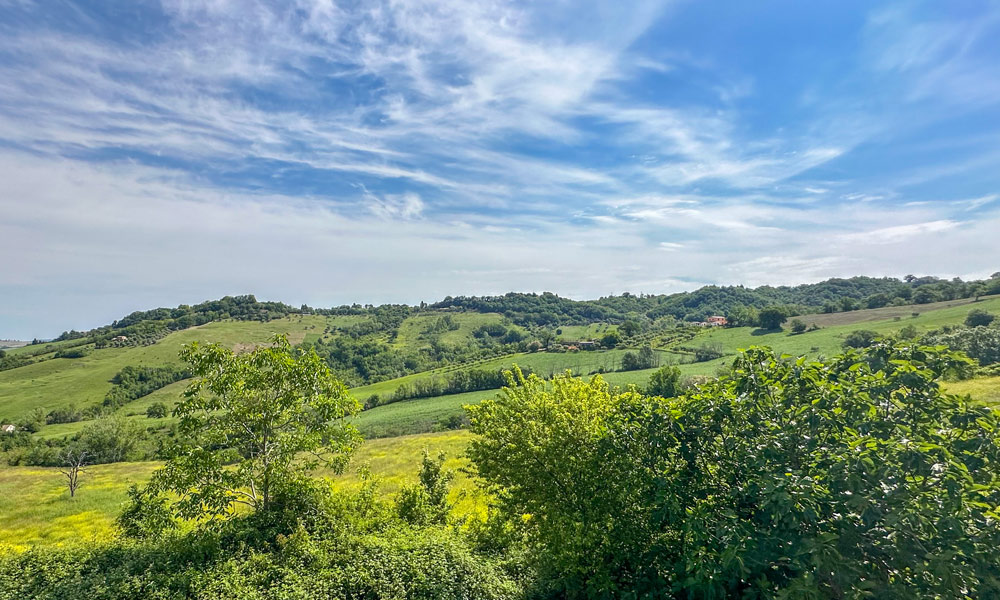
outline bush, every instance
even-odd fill
[[[760,327],[766,330],[775,330],[780,329],[782,324],[788,319],[787,315],[784,309],[780,307],[769,307],[760,311],[758,318]]]
[[[680,369],[674,366],[667,365],[662,367],[651,375],[645,391],[646,394],[651,396],[668,397],[676,396],[680,391],[680,378],[681,374]]]
[[[498,488],[503,510],[526,530],[542,597],[719,598],[996,598],[1000,592],[1000,525],[994,512],[1000,498],[1000,415],[989,408],[941,391],[937,381],[943,374],[968,363],[956,353],[933,348],[878,344],[817,364],[785,361],[766,349],[752,348],[735,359],[733,376],[704,384],[700,390],[675,399],[647,398],[633,392],[616,392],[598,377],[588,382],[557,376],[550,385],[537,378],[519,378],[517,386],[470,409],[474,434],[468,454],[481,476]]]
[[[703,345],[694,349],[694,362],[705,362],[721,358],[724,354],[720,345]]]
[[[995,316],[981,309],[974,309],[969,312],[965,320],[965,325],[969,327],[988,326],[994,321]]]
[[[965,353],[970,357],[976,359],[982,367],[1000,362],[1000,329],[993,327],[966,327],[958,326],[953,328],[928,333],[922,340],[926,344],[936,345],[940,344]]]
[[[870,330],[856,330],[851,332],[847,335],[842,343],[843,349],[854,349],[870,347],[880,336],[878,333]]]
[[[168,408],[164,403],[160,402],[156,402],[147,407],[146,414],[147,418],[165,418],[168,414]]]
[[[804,333],[807,329],[807,325],[799,319],[793,319],[790,323],[790,328],[793,333],[798,334]]]

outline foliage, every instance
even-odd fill
[[[394,508],[376,498],[370,485],[358,492],[332,494],[324,486],[312,485],[299,488],[296,494],[277,497],[272,511],[241,516],[220,525],[215,532],[199,531],[188,533],[139,531],[140,537],[105,543],[33,550],[0,556],[0,600],[29,598],[46,600],[161,598],[226,599],[295,599],[362,598],[374,600],[468,600],[511,600],[519,596],[519,584],[503,560],[476,550],[464,536],[452,528],[440,525],[413,527],[395,517]]]
[[[780,329],[782,324],[788,319],[787,311],[780,307],[767,307],[759,312],[758,320],[760,327],[766,330],[773,330]]]
[[[86,357],[89,352],[84,348],[77,347],[73,348],[60,349],[54,354],[54,358],[76,359]]]
[[[929,344],[941,344],[960,351],[977,360],[981,366],[985,366],[996,363],[1000,363],[1000,328],[995,326],[987,327],[967,327],[957,326],[930,332],[923,337],[923,342]]]
[[[627,352],[622,356],[621,363],[621,371],[627,371],[647,369],[656,367],[658,363],[658,358],[650,346],[644,346],[637,352]]]
[[[613,348],[622,341],[622,336],[617,329],[610,329],[601,337],[600,342],[603,347],[609,348]]]
[[[655,396],[668,398],[678,395],[680,388],[680,378],[681,374],[680,369],[674,366],[667,365],[662,367],[653,373],[650,377],[649,382],[645,389],[645,393],[650,396]]]
[[[422,462],[418,485],[404,487],[397,496],[396,509],[400,519],[412,525],[444,524],[450,509],[447,498],[450,483],[454,477],[453,473],[443,469],[445,454],[441,453],[434,459],[425,448]]]
[[[154,402],[147,407],[146,412],[147,418],[165,418],[168,414],[168,408],[163,402]]]
[[[140,443],[146,435],[143,429],[137,424],[121,415],[117,414],[98,418],[84,428],[74,438],[72,443],[87,454],[89,463],[97,464],[119,462],[137,458]]]
[[[798,334],[804,333],[807,329],[807,325],[799,319],[792,319],[790,323],[790,328],[793,333]]]
[[[969,327],[988,326],[994,321],[995,316],[981,309],[973,309],[968,314],[965,320],[965,325]]]
[[[343,418],[357,411],[358,405],[315,352],[294,350],[284,336],[277,336],[271,346],[260,347],[248,353],[236,354],[222,346],[191,344],[181,353],[198,379],[191,384],[173,413],[180,418],[180,432],[194,441],[154,474],[147,491],[152,495],[170,491],[179,497],[172,507],[180,518],[191,519],[230,516],[237,504],[256,510],[267,510],[274,498],[319,465],[336,470],[342,469],[359,438],[353,425],[346,423]],[[242,460],[233,468],[226,468],[227,454],[215,451],[220,448],[233,448]]]
[[[136,366],[126,366],[118,372],[112,380],[113,386],[107,393],[103,402],[104,406],[115,409],[155,391],[170,384],[191,377],[191,372],[187,369],[169,365],[158,367]]]
[[[856,348],[867,348],[874,344],[877,339],[881,337],[878,332],[867,330],[855,330],[846,335],[842,345],[843,349]]]
[[[722,348],[717,344],[703,344],[693,349],[694,361],[697,362],[705,362],[717,359],[724,355]]]
[[[383,398],[377,398],[375,402],[366,399],[366,408],[414,398],[424,398],[486,390],[499,389],[505,384],[503,369],[466,369],[453,372],[443,377],[432,377],[420,379],[410,384],[405,383],[396,388],[391,397]],[[531,369],[526,366],[525,371],[530,373]]]
[[[942,393],[935,379],[965,363],[958,354],[937,348],[878,344],[820,363],[784,360],[765,349],[751,348],[736,359],[732,376],[704,383],[698,390],[676,399],[643,398],[633,392],[615,393],[597,377],[590,382],[558,377],[549,388],[539,378],[515,375],[501,397],[469,408],[475,438],[468,453],[479,474],[492,484],[511,523],[524,526],[538,571],[540,594],[567,597],[760,598],[855,598],[996,597],[1000,592],[1000,564],[994,551],[1000,540],[1000,447],[998,414],[963,398]]]

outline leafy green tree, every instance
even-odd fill
[[[869,330],[856,330],[851,332],[847,335],[842,343],[842,347],[846,349],[851,348],[866,348],[872,345],[880,336],[877,332]]]
[[[941,294],[929,286],[925,285],[915,290],[912,297],[913,302],[917,304],[924,304],[936,302],[941,300]]]
[[[969,327],[987,326],[994,322],[995,316],[985,310],[979,309],[973,309],[968,314],[965,320],[965,325]]]
[[[619,330],[623,336],[627,337],[631,337],[635,335],[640,332],[642,328],[640,324],[633,320],[627,320],[619,326]]]
[[[181,434],[195,441],[153,474],[148,493],[172,492],[178,497],[171,507],[179,517],[189,519],[229,516],[238,504],[255,511],[266,511],[277,495],[300,481],[308,471],[322,466],[339,472],[360,440],[355,427],[344,419],[358,410],[358,403],[315,352],[292,349],[285,336],[277,336],[271,344],[240,355],[218,344],[186,346],[181,354],[196,377],[175,408]],[[241,458],[234,467],[226,467],[226,456],[216,448],[233,448]]]
[[[776,330],[781,328],[781,326],[788,318],[785,310],[780,307],[769,307],[760,311],[758,319],[761,328],[768,330]]]
[[[397,496],[396,505],[397,512],[401,519],[413,525],[444,524],[450,509],[447,498],[454,473],[443,468],[445,454],[441,453],[436,457],[432,457],[427,449],[424,449],[418,486],[405,486]]]
[[[116,414],[96,419],[82,430],[75,439],[79,448],[87,453],[89,462],[96,464],[119,462],[135,459],[136,454],[142,441],[145,437],[145,432],[140,425],[120,414]]]
[[[602,346],[608,348],[613,348],[622,341],[622,337],[617,329],[609,329],[602,337],[600,341]]]
[[[680,390],[680,381],[681,373],[679,368],[675,366],[666,365],[654,372],[651,376],[645,390],[646,394],[651,396],[668,397],[676,396]]]
[[[156,402],[147,407],[146,414],[147,418],[163,418],[167,416],[168,412],[168,408],[164,403],[160,402]]]
[[[733,308],[727,316],[727,320],[731,325],[739,327],[759,326],[759,314],[757,308],[740,305]]]
[[[468,408],[475,434],[468,454],[481,477],[491,484],[510,523],[523,527],[547,597],[766,598],[992,598],[1000,594],[1000,561],[995,550],[1000,541],[1000,418],[993,410],[964,398],[943,393],[937,381],[945,373],[968,365],[959,354],[937,348],[883,344],[851,351],[827,362],[787,361],[766,349],[752,348],[736,358],[732,376],[706,382],[686,396],[671,399],[645,398],[631,391],[615,392],[597,376],[589,382],[559,376],[550,383],[515,373],[502,395]]]
[[[804,322],[799,319],[793,319],[790,323],[790,328],[793,333],[800,334],[807,330],[807,326]]]
[[[962,351],[970,357],[977,359],[982,367],[1000,362],[1000,329],[993,327],[963,327],[959,326],[946,331],[930,332],[922,340],[925,344],[944,345],[954,350]]]

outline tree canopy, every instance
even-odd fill
[[[358,410],[358,404],[315,352],[292,349],[286,337],[278,336],[269,344],[240,355],[217,344],[204,345],[193,343],[181,352],[196,378],[173,411],[180,420],[180,431],[192,441],[153,476],[149,490],[152,494],[169,491],[179,496],[172,506],[179,517],[191,519],[229,516],[238,504],[256,511],[267,510],[275,495],[295,482],[302,474],[321,465],[334,470],[341,470],[360,438],[354,426],[343,419]],[[227,455],[217,448],[228,448],[237,451],[240,461],[233,467],[226,467]]]
[[[995,597],[1000,591],[1000,561],[994,551],[1000,541],[1000,444],[998,415],[990,409],[942,392],[936,379],[968,362],[961,355],[939,348],[879,343],[825,362],[793,361],[754,347],[737,357],[732,374],[675,399],[646,398],[633,391],[614,391],[598,376],[589,381],[558,376],[551,384],[515,373],[502,396],[468,408],[475,434],[469,454],[480,475],[492,484],[512,522],[523,526],[549,594],[568,597],[765,598],[858,598]]]

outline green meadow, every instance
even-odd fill
[[[0,524],[0,549],[24,550],[32,546],[103,540],[113,535],[114,521],[127,499],[126,493],[130,484],[143,484],[160,463],[138,462],[90,466],[82,477],[83,484],[74,498],[70,498],[63,475],[55,468],[29,467],[0,467],[0,513],[4,517]],[[424,448],[433,453],[446,452],[445,468],[456,470],[456,484],[451,494],[458,511],[469,512],[476,509],[474,484],[462,470],[468,465],[463,456],[470,435],[466,430],[366,441],[354,454],[350,464],[343,474],[322,473],[336,486],[355,489],[362,484],[358,470],[365,466],[377,477],[381,493],[394,494],[404,485],[416,483]]]
[[[51,358],[26,366],[0,372],[0,418],[13,419],[35,408],[41,408],[46,411],[74,404],[79,408],[102,402],[111,385],[111,379],[125,366],[156,366],[181,363],[178,354],[183,345],[196,341],[219,343],[230,348],[248,348],[267,341],[276,334],[287,334],[293,343],[300,343],[308,332],[318,329],[322,331],[328,321],[325,317],[306,315],[288,317],[264,323],[253,321],[222,321],[171,333],[151,346],[94,349],[85,357],[72,359],[62,358]]]

